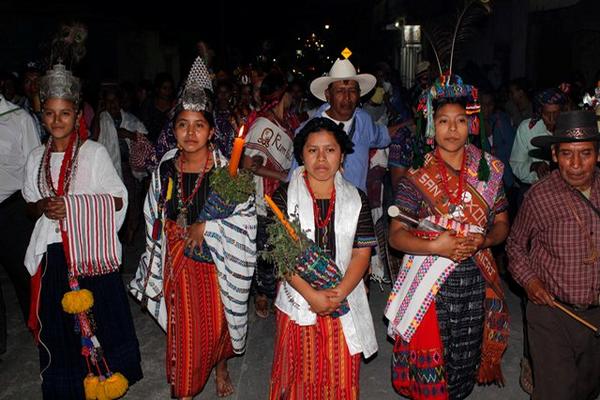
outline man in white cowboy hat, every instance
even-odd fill
[[[529,347],[532,360],[534,385],[532,399],[596,399],[600,392],[600,340],[593,331],[568,315],[568,311],[598,327],[600,323],[600,225],[600,170],[595,166],[600,159],[599,146],[600,137],[594,113],[586,111],[574,111],[560,114],[554,133],[533,138],[530,143],[535,147],[552,148],[552,157],[559,167],[532,186],[526,195],[507,241],[508,267],[516,281],[525,289],[529,301],[526,308]]]
[[[326,117],[337,123],[343,123],[345,131],[349,136],[354,144],[354,153],[346,155],[343,166],[343,176],[358,188],[366,192],[366,183],[369,166],[369,150],[373,148],[384,148],[390,145],[390,138],[387,128],[382,125],[375,124],[367,113],[358,106],[360,97],[372,90],[376,83],[376,78],[370,74],[357,74],[356,69],[346,57],[335,61],[327,75],[314,79],[310,85],[310,91],[316,97],[325,102],[312,117]],[[291,172],[298,165],[292,165]]]

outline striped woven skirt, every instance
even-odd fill
[[[229,358],[234,355],[221,300],[215,264],[198,262],[184,256],[184,242],[181,228],[168,219],[165,226],[168,244],[167,260],[164,269],[164,291],[167,307],[167,379],[171,386],[172,396],[177,398],[193,396],[202,391],[214,366],[220,361]]]
[[[276,344],[271,379],[270,400],[332,400],[359,399],[359,373],[361,358],[360,354],[350,355],[339,318],[317,316],[317,324],[309,326],[301,326],[292,321],[285,313],[277,310],[277,325]]]
[[[448,382],[448,392],[451,399],[465,399],[472,391],[476,381],[476,375],[481,357],[481,349],[483,337],[484,311],[485,281],[477,265],[470,258],[458,265],[441,287],[436,297],[436,304],[440,335],[444,346],[444,359]]]

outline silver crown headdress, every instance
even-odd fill
[[[67,70],[63,64],[59,63],[54,65],[51,70],[48,70],[44,76],[40,78],[40,98],[42,103],[51,98],[58,98],[72,101],[76,104],[78,104],[80,99],[80,81],[77,77],[73,76],[71,72]]]
[[[201,57],[197,57],[192,66],[185,84],[181,97],[181,102],[184,110],[199,112],[207,109],[208,99],[205,90],[213,90],[208,70]]]

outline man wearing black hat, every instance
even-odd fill
[[[567,314],[564,309],[588,321],[595,326],[600,326],[600,171],[595,165],[600,160],[598,147],[600,138],[594,114],[584,111],[572,111],[559,116],[554,134],[533,138],[530,143],[538,147],[552,147],[552,159],[558,164],[558,168],[532,187],[526,195],[507,242],[509,269],[518,283],[524,288],[530,301],[527,306],[527,323],[535,386],[532,399],[595,399],[600,393],[600,339],[595,337],[594,332]]]

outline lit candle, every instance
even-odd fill
[[[234,177],[237,175],[239,162],[243,151],[244,144],[244,140],[242,136],[244,128],[244,125],[241,125],[239,132],[238,137],[236,137],[234,141],[230,160],[229,165],[229,170],[230,176]]]
[[[297,241],[298,237],[295,232],[293,228],[287,220],[282,212],[278,207],[273,201],[271,197],[267,195],[263,195],[266,202],[283,225],[286,229],[292,238]]]

